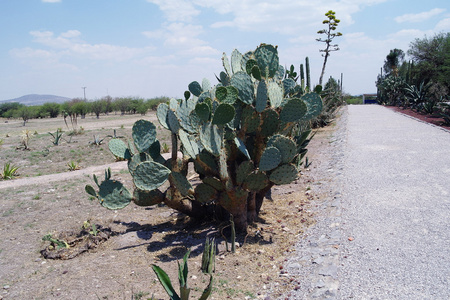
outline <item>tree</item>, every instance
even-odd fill
[[[41,110],[43,113],[51,118],[55,118],[59,115],[61,108],[60,109],[60,104],[47,102],[42,105]]]
[[[320,42],[324,42],[326,45],[325,49],[319,51],[325,53],[321,56],[324,56],[324,60],[322,69],[321,74],[319,80],[319,85],[322,85],[322,82],[325,71],[326,65],[330,52],[339,50],[338,44],[332,44],[332,42],[335,37],[342,36],[342,33],[335,31],[340,21],[339,19],[336,19],[334,11],[331,10],[324,14],[327,18],[321,23],[328,24],[328,28],[320,30],[316,33],[326,35],[326,39],[319,38],[315,40]]]
[[[107,102],[106,104],[106,100],[102,99],[98,100],[97,100],[91,103],[91,109],[94,114],[95,114],[97,119],[99,119],[100,113],[104,112],[106,108]]]
[[[439,82],[448,89],[450,89],[450,32],[438,34],[431,38],[416,39],[410,43],[410,48],[408,51],[408,55],[410,55],[415,65],[413,69],[413,74],[416,84],[423,82],[427,83],[428,81]]]
[[[405,53],[400,49],[395,48],[395,49],[390,50],[390,52],[386,57],[383,68],[386,73],[386,75],[391,75],[398,76],[399,69],[400,67],[404,62]]]

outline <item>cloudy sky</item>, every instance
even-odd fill
[[[334,39],[341,49],[329,57],[325,77],[339,78],[343,72],[345,91],[354,95],[376,91],[374,81],[390,49],[397,48],[407,51],[410,43],[416,38],[431,37],[437,33],[450,31],[450,5],[448,0],[278,0],[49,0],[0,0],[0,101],[28,94],[50,94],[72,98],[84,96],[82,87],[86,87],[86,98],[97,99],[107,95],[114,97],[133,96],[148,98],[160,96],[181,97],[191,81],[207,78],[216,83],[214,75],[222,71],[221,58],[223,51],[230,55],[235,48],[243,53],[254,49],[261,43],[278,45],[281,64],[299,66],[307,55],[310,59],[312,83],[318,83],[323,60],[319,51],[325,45],[316,41],[318,30],[326,28],[322,23],[328,10],[334,10],[340,22],[338,29],[344,36]]]

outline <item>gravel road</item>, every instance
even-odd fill
[[[320,188],[329,190],[328,196],[319,203],[317,209],[320,216],[317,224],[310,229],[307,238],[298,242],[296,253],[287,263],[287,270],[303,279],[303,285],[279,299],[450,299],[450,133],[441,129],[394,112],[382,106],[368,105],[363,106],[350,106],[344,109],[330,143],[333,154],[328,162],[322,166],[322,171],[327,170],[333,179]]]

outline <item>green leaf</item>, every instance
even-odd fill
[[[210,281],[207,287],[203,292],[200,298],[198,299],[201,300],[206,300],[210,295],[212,291],[213,285],[213,277],[211,274],[210,279]]]
[[[93,187],[90,185],[86,185],[85,187],[85,191],[89,194],[95,197],[97,197],[97,194]]]
[[[159,267],[153,264],[152,268],[161,284],[162,285],[169,296],[171,300],[181,300],[181,299],[175,291],[171,283],[170,279],[165,271],[164,271]]]

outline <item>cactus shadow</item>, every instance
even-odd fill
[[[190,257],[195,257],[201,255],[203,251],[206,238],[216,236],[218,231],[210,223],[202,225],[194,221],[185,222],[184,218],[179,218],[176,222],[170,221],[154,225],[150,224],[140,224],[136,222],[126,222],[114,221],[116,223],[127,227],[125,231],[118,235],[122,235],[135,232],[137,237],[134,242],[125,246],[114,249],[119,251],[137,247],[146,246],[148,252],[154,253],[156,258],[162,262],[169,262],[182,259],[188,249],[192,250],[191,251]]]

